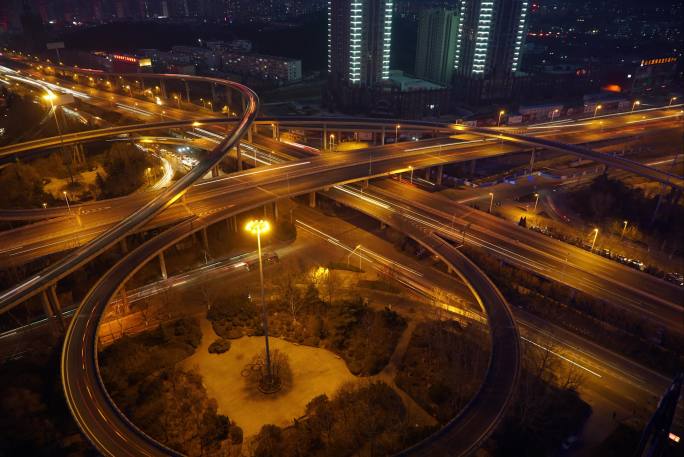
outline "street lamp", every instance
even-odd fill
[[[334,142],[335,136],[334,134],[330,134],[329,139],[330,137],[330,150],[333,151],[334,149]]]
[[[595,118],[597,114],[597,111],[602,109],[602,105],[601,104],[597,104],[595,108],[593,117]]]
[[[557,114],[559,113],[559,109],[554,109],[552,112],[551,121],[553,121],[556,115]]]
[[[47,203],[45,202],[43,202],[42,205],[45,210],[47,207]]]
[[[413,182],[413,175],[414,167],[410,165],[408,167],[410,171],[410,183],[412,186]]]
[[[52,110],[58,134],[60,138],[60,147],[64,152],[63,138],[61,128],[58,120],[57,109],[58,108],[54,105],[54,101],[58,98],[53,92],[49,92],[43,96],[43,99],[49,102],[51,107],[51,112]]]
[[[265,301],[264,284],[261,246],[261,233],[267,233],[270,229],[270,225],[268,221],[264,220],[251,220],[245,225],[245,230],[249,232],[257,237],[261,294],[262,318],[262,323],[264,332],[267,375],[266,382],[260,386],[268,393],[277,391],[280,385],[277,385],[272,373],[268,335],[268,321]]]
[[[128,90],[130,96],[132,97],[132,91],[130,85],[126,85],[125,88],[127,90]]]
[[[161,106],[163,103],[159,96],[156,96],[155,99],[155,103],[159,106]]]
[[[179,95],[174,95],[173,97],[177,102],[179,110],[180,108],[180,100],[178,96]]]
[[[204,108],[206,109],[206,104],[204,99],[202,98],[200,98],[201,103],[202,101],[203,107]]]
[[[397,124],[395,127],[395,143],[397,143],[399,142],[398,131],[401,127],[401,125]]]
[[[674,96],[670,98],[668,106],[671,106],[674,101],[677,100],[678,97]]]
[[[596,241],[598,234],[599,230],[598,228],[594,228],[593,233],[594,231],[594,236],[591,247],[591,252],[593,252]]]
[[[534,208],[533,212],[534,210],[535,214],[537,210],[537,207],[539,199],[539,193],[535,193],[534,195],[536,198]]]
[[[639,100],[635,100],[632,105],[631,112],[633,112],[636,106],[640,105],[640,101]]]
[[[494,194],[491,192],[489,192],[490,200],[489,212],[491,215],[492,211],[493,203]]]
[[[626,229],[628,225],[628,221],[626,220],[625,220],[623,222],[623,227],[620,240],[622,241],[624,237]]]
[[[69,213],[71,213],[70,206],[68,198],[67,193],[66,191],[63,191],[63,193],[66,203],[68,210]]]
[[[499,127],[501,122],[502,117],[505,113],[505,110],[500,110],[498,117],[497,127]]]

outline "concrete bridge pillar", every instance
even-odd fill
[[[209,250],[209,243],[206,225],[205,227],[203,227],[201,231],[202,233],[202,241],[204,250],[208,252]]]
[[[315,192],[311,192],[309,195],[309,205],[311,208],[315,208],[316,206],[316,194]]]
[[[533,148],[531,153],[530,166],[529,174],[532,174],[534,169],[535,155],[536,148]]]
[[[121,239],[120,244],[121,249],[123,254],[127,254],[128,253],[128,249],[126,239],[125,237]]]
[[[211,174],[213,178],[218,177],[219,175],[219,170],[218,166],[219,165],[215,166],[211,169]]]
[[[431,177],[431,168],[429,167],[425,169],[425,179],[429,181],[430,181]]]
[[[216,105],[216,88],[214,83],[211,83],[210,86],[211,91],[212,107],[215,103]]]
[[[386,133],[385,126],[383,126],[381,132],[381,145],[385,145],[386,137]]]
[[[242,156],[240,143],[238,142],[236,146],[236,155],[237,167],[237,171],[241,171],[243,169],[242,164]]]
[[[164,280],[168,279],[167,269],[166,266],[164,253],[163,251],[159,253],[159,260],[161,273]]]
[[[476,165],[477,159],[473,159],[470,164],[470,174],[472,175],[474,174],[476,169]]]
[[[187,81],[183,81],[184,83],[186,95],[186,100],[190,103],[191,98],[190,97],[190,91],[189,84]]]
[[[279,202],[275,201],[273,203],[273,217],[274,221],[277,221],[278,217],[278,203]]]
[[[167,97],[167,93],[166,89],[165,80],[161,78],[159,86],[160,88],[160,93],[161,97],[160,98],[166,99]]]
[[[323,124],[322,137],[322,149],[323,151],[327,150],[328,146],[327,137],[327,125],[325,124]]]
[[[437,185],[441,185],[442,184],[443,174],[443,165],[438,165],[437,168],[436,179],[436,183]]]
[[[57,322],[50,304],[49,298],[46,289],[41,294],[41,301],[43,308],[43,310],[48,319],[50,331],[53,336],[56,336],[59,332],[59,328]]]
[[[61,311],[61,305],[58,296],[56,292],[56,285],[52,285],[49,289],[48,297],[54,314],[57,318],[60,330],[64,331],[66,327],[63,318]]]

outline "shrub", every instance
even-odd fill
[[[208,350],[209,353],[217,354],[221,354],[226,352],[230,349],[231,345],[230,341],[223,338],[219,338],[212,342],[209,347]]]

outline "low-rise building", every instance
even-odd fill
[[[223,68],[225,72],[285,83],[298,81],[302,79],[301,68],[301,60],[282,57],[257,54],[250,54],[234,52],[226,52],[222,54]]]

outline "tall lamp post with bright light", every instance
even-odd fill
[[[410,171],[410,183],[412,186],[413,182],[413,175],[414,167],[410,165],[408,167]]]
[[[594,231],[594,237],[592,242],[591,249],[590,251],[593,252],[599,231],[599,229],[598,228],[594,228],[593,233]]]
[[[272,393],[280,390],[280,381],[274,377],[271,364],[268,334],[268,318],[265,300],[264,283],[263,269],[261,245],[261,235],[270,231],[270,223],[266,220],[251,220],[245,225],[245,230],[257,237],[258,256],[259,260],[260,288],[262,315],[262,322],[265,340],[266,376],[260,383],[260,389],[266,393]]]
[[[501,123],[502,116],[505,114],[505,110],[500,110],[498,116],[497,127],[499,127]]]
[[[621,233],[621,237],[620,240],[622,241],[624,237],[626,230],[626,229],[628,225],[628,221],[626,220],[624,220],[623,223],[623,228]]]
[[[555,109],[552,111],[551,120],[552,122],[556,116],[559,112],[559,109]]]
[[[334,145],[335,136],[334,134],[330,134],[330,150],[333,151],[334,151],[335,146]]]
[[[63,191],[63,195],[68,209],[68,212],[71,213],[69,199],[68,201],[68,196],[66,191]]]
[[[539,198],[540,194],[539,193],[535,193],[534,195],[536,199],[535,200],[534,210],[533,210],[536,214]]]
[[[399,142],[398,131],[401,127],[401,125],[397,124],[396,123],[395,130],[395,144]]]
[[[639,100],[635,100],[632,105],[631,111],[632,113],[635,109],[635,107],[640,105],[640,101]]]
[[[492,192],[489,192],[490,199],[489,212],[491,215],[492,211],[494,195]]]
[[[593,117],[595,118],[597,114],[597,112],[603,108],[601,104],[597,104],[595,108]]]
[[[674,101],[677,100],[678,97],[674,96],[670,98],[668,106],[671,106]]]

